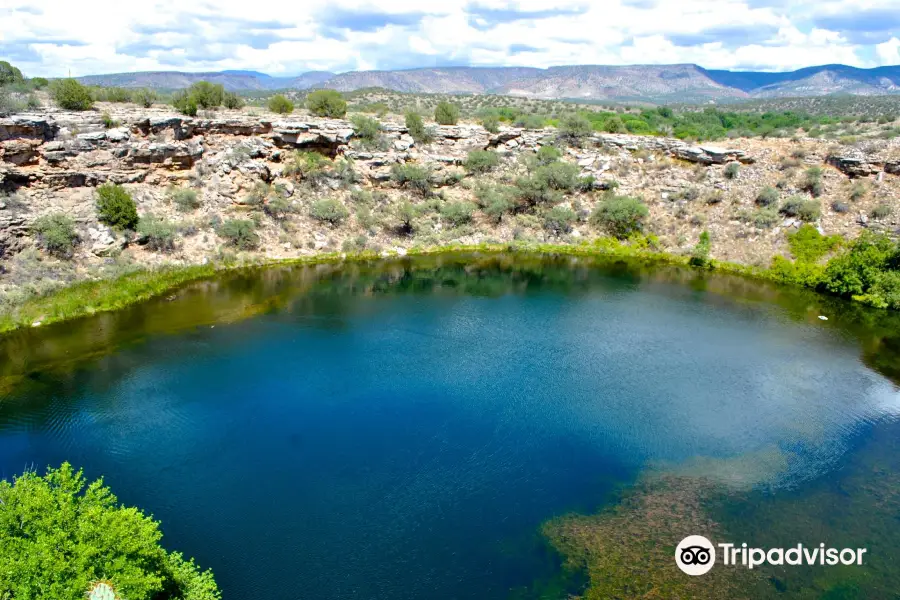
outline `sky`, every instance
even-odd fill
[[[654,64],[695,63],[710,69],[782,71],[836,62],[865,68],[900,64],[900,0],[569,0],[538,1],[452,0],[386,0],[375,2],[348,0],[270,2],[170,0],[0,0],[0,58],[16,65],[28,76],[75,76],[119,72],[166,70],[194,71],[253,70],[277,76],[293,76],[310,70],[343,71],[446,66],[520,66],[543,67],[571,64]]]

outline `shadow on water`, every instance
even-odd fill
[[[831,331],[834,339],[856,346],[863,364],[895,383],[900,382],[900,315],[871,309],[806,291],[741,278],[676,267],[653,267],[621,260],[561,257],[531,257],[518,255],[450,255],[354,264],[272,268],[227,274],[217,279],[190,284],[170,295],[125,310],[38,329],[18,331],[0,338],[0,423],[29,423],[28,428],[40,429],[58,417],[51,408],[62,398],[76,397],[87,385],[101,392],[141,366],[142,352],[125,352],[176,334],[203,344],[202,331],[218,325],[235,324],[263,314],[272,320],[317,331],[340,332],[351,329],[356,318],[378,316],[385,298],[430,296],[452,303],[467,297],[496,298],[537,294],[575,298],[589,294],[615,298],[637,290],[674,299],[690,299],[752,320],[756,314],[774,311],[797,325]],[[560,598],[572,593],[591,597],[698,597],[893,598],[900,587],[900,567],[894,565],[900,546],[900,425],[890,422],[865,423],[854,435],[852,445],[831,472],[789,488],[729,489],[687,473],[656,472],[621,490],[613,506],[595,515],[571,514],[552,519],[539,531],[510,543],[510,556],[528,555],[533,585],[513,587],[511,598]],[[695,533],[763,547],[826,543],[839,546],[868,547],[870,560],[864,567],[760,569],[754,572],[721,573],[692,581],[677,570],[671,558],[679,538]],[[601,497],[584,511],[608,504]],[[227,340],[240,344],[239,329]]]

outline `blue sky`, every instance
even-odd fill
[[[265,4],[233,0],[201,1],[144,0],[137,6],[124,1],[0,0],[0,59],[14,63],[28,75],[59,76],[131,71],[172,70],[199,71],[234,69],[256,70],[275,75],[292,75],[311,70],[343,71],[456,65],[545,67],[568,64],[641,64],[696,63],[704,67],[750,70],[787,70],[819,64],[842,63],[862,67],[900,64],[900,0],[656,0],[548,1],[443,0],[439,2],[388,0],[377,2],[338,0]]]

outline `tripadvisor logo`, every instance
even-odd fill
[[[786,549],[780,548],[763,549],[750,547],[745,543],[738,546],[732,543],[720,543],[715,545],[707,538],[697,535],[690,535],[682,540],[676,548],[675,559],[677,566],[685,573],[692,576],[703,575],[712,569],[716,562],[717,546],[721,552],[723,566],[741,566],[752,569],[764,564],[775,565],[811,565],[832,566],[840,564],[845,565],[862,565],[867,548],[826,548],[824,543],[810,547],[800,544]]]

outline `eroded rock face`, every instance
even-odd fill
[[[53,120],[45,118],[23,115],[0,119],[0,141],[15,139],[34,139],[48,141],[54,139],[59,130],[59,128]]]

